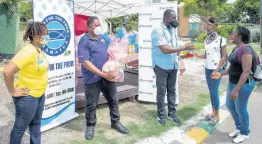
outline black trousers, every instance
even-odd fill
[[[85,85],[85,89],[86,105],[86,125],[89,126],[95,126],[96,124],[96,110],[98,103],[100,95],[100,92],[102,92],[105,98],[108,102],[110,112],[111,122],[111,123],[115,123],[119,121],[120,119],[119,109],[118,104],[118,99],[117,95],[116,84],[115,82],[111,82],[105,79],[101,79],[101,80],[95,83]]]
[[[176,106],[175,108],[176,100],[176,85],[177,73],[177,69],[171,70],[164,70],[157,66],[155,66],[154,70],[156,77],[157,95],[157,105],[158,117],[161,118],[161,119],[166,117],[165,106],[165,96],[167,91],[168,109],[168,116],[174,116],[176,113]]]

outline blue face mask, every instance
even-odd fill
[[[43,36],[42,37],[42,38],[40,42],[42,45],[47,45],[50,40],[50,39],[49,35],[45,35]]]

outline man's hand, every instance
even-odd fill
[[[194,46],[190,43],[192,42],[189,42],[185,43],[183,47],[184,47],[184,50],[193,50],[194,48]]]
[[[102,72],[101,78],[102,77],[108,80],[109,81],[110,81],[114,80],[116,76],[114,75],[112,75],[108,73]]]

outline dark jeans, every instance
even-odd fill
[[[21,144],[22,138],[24,134],[29,125],[30,137],[30,144],[40,144],[41,142],[41,129],[40,131],[42,114],[43,113],[45,100],[45,96],[44,95],[39,98],[35,98],[31,96],[29,96],[13,97],[13,102],[14,100],[16,114],[15,117],[15,121],[10,137],[10,144]]]
[[[165,106],[165,96],[167,91],[168,109],[168,116],[174,116],[176,113],[176,109],[175,105],[176,101],[176,85],[177,71],[176,69],[172,70],[164,70],[157,66],[155,66],[154,70],[156,77],[157,95],[157,106],[158,116],[161,120],[162,119],[166,117]]]
[[[211,76],[214,70],[208,69],[206,67],[205,72],[206,76],[206,80],[207,82],[210,95],[211,103],[212,107],[216,110],[219,110],[220,104],[219,91],[219,87],[221,82],[221,78],[217,80],[215,80],[211,78],[213,76]],[[222,72],[222,68],[221,70],[218,72]]]
[[[89,126],[95,126],[96,122],[96,110],[98,103],[100,95],[100,92],[102,92],[105,98],[108,102],[110,112],[111,122],[111,123],[115,123],[119,121],[120,119],[120,117],[118,105],[118,98],[116,94],[117,92],[116,88],[116,84],[115,82],[111,82],[107,80],[103,79],[101,79],[101,80],[95,83],[85,85],[86,106],[86,125]]]

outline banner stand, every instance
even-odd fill
[[[153,5],[149,5],[140,7],[139,14],[139,59],[139,93],[138,100],[142,101],[151,102],[156,102],[156,96],[157,92],[156,85],[156,79],[155,74],[152,67],[152,58],[151,53],[152,55],[151,48],[152,50],[151,41],[151,34],[154,28],[156,28],[160,27],[160,24],[163,20],[163,15],[165,10],[168,9],[172,9],[176,11],[176,15],[178,10],[178,6],[177,2],[173,2],[169,3],[160,3]],[[178,86],[179,78],[179,69],[177,74],[176,93],[176,104],[180,103],[179,102],[179,84]],[[165,101],[167,104],[167,97],[165,97]],[[175,32],[177,36],[177,28]]]
[[[76,71],[75,42],[74,19],[74,2],[72,1],[58,0],[54,1],[48,0],[33,0],[33,18],[35,22],[37,21],[45,23],[47,26],[50,39],[49,44],[42,46],[42,50],[43,50],[46,56],[49,63],[48,80],[48,86],[45,93],[45,104],[43,113],[41,121],[41,132],[48,130],[66,122],[73,119],[79,115],[75,112],[76,104],[76,90],[75,86],[76,82]]]

